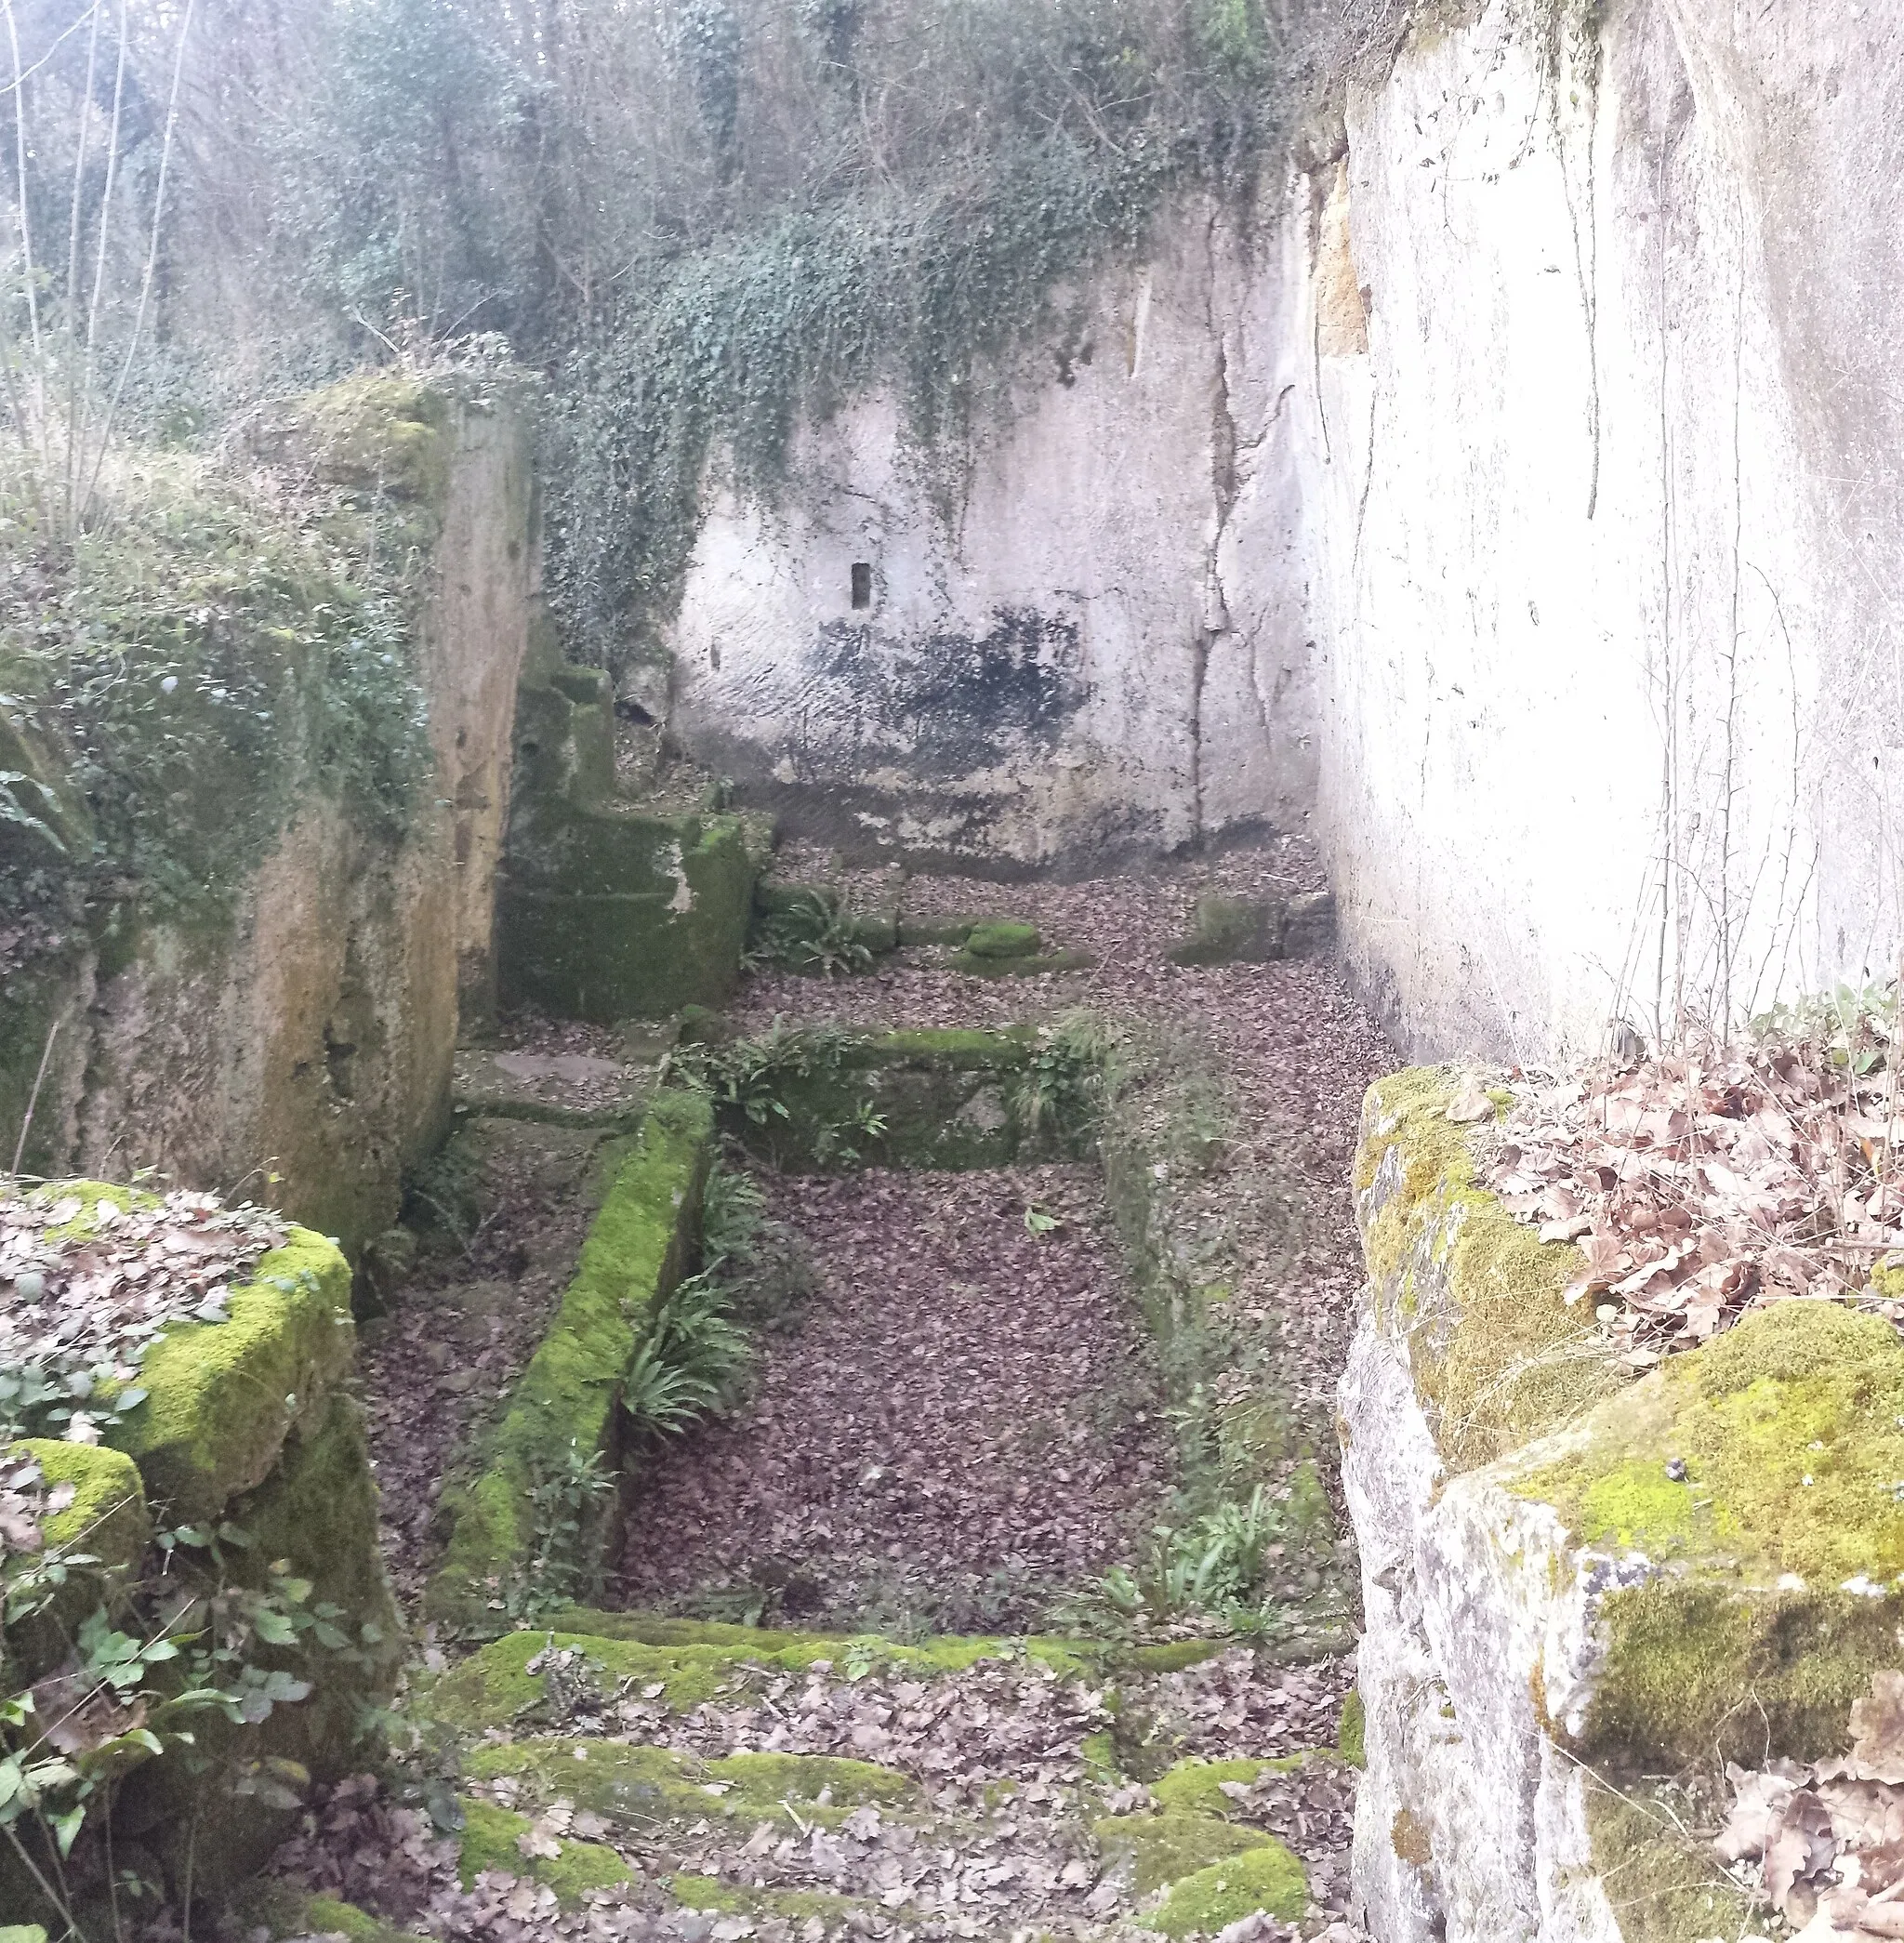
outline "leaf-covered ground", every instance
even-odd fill
[[[465,1885],[455,1875],[456,1846],[428,1818],[365,1780],[335,1790],[278,1862],[284,1874],[430,1936],[485,1943],[536,1943],[553,1936],[807,1943],[868,1936],[887,1943],[1140,1937],[1144,1897],[1110,1844],[1087,1831],[1183,1809],[1185,1756],[1231,1762],[1203,1778],[1204,1812],[1277,1835],[1307,1866],[1313,1914],[1299,1927],[1262,1917],[1238,1924],[1228,1943],[1281,1943],[1301,1934],[1343,1943],[1353,1771],[1328,1749],[1348,1673],[1337,1663],[1279,1669],[1236,1651],[1175,1672],[1126,1678],[1114,1722],[1107,1687],[1006,1650],[959,1673],[926,1679],[856,1659],[847,1647],[799,1674],[741,1669],[720,1697],[680,1712],[662,1695],[603,1685],[578,1648],[546,1648],[547,1688],[561,1700],[537,1710],[532,1745],[556,1745],[583,1770],[623,1739],[711,1760],[737,1753],[821,1754],[870,1762],[917,1785],[917,1794],[845,1812],[789,1797],[773,1819],[720,1813],[716,1782],[706,1816],[597,1813],[566,1795],[508,1775],[474,1786],[477,1798],[524,1817],[520,1870],[496,1869]],[[531,1871],[571,1840],[605,1845],[633,1866],[637,1878],[564,1912]],[[1091,1750],[1117,1725],[1120,1757],[1157,1772],[1155,1787],[1098,1772]],[[1258,1761],[1300,1756],[1287,1770],[1255,1766]],[[670,1908],[685,1894],[715,1907]]]
[[[1134,1546],[1172,1482],[1155,1350],[1145,1337],[1093,1168],[1052,1168],[962,1176],[888,1173],[768,1181],[771,1213],[800,1236],[817,1284],[782,1330],[767,1330],[752,1386],[737,1413],[648,1454],[617,1592],[631,1605],[921,1630],[1012,1631]],[[1091,1826],[1167,1807],[1147,1782],[1184,1757],[1256,1761],[1329,1747],[1353,1664],[1340,1658],[1290,1666],[1240,1647],[1183,1671],[1121,1680],[1113,1723],[1107,1689],[1011,1654],[931,1684],[847,1659],[793,1677],[762,1670],[693,1710],[642,1686],[599,1695],[552,1728],[711,1759],[746,1749],[854,1756],[915,1778],[923,1807],[738,1822],[727,1815],[614,1825],[563,1794],[512,1794],[505,1777],[464,1790],[528,1818],[503,1864],[461,1882],[454,1844],[416,1799],[363,1780],[317,1798],[277,1874],[349,1897],[415,1934],[474,1943],[551,1943],[564,1937],[783,1942],[1136,1937],[1152,1904]],[[1210,1138],[1166,1159],[1181,1245],[1223,1254],[1234,1316],[1263,1327],[1291,1409],[1319,1419],[1333,1391],[1360,1271],[1346,1182],[1361,1091],[1392,1061],[1330,958],[1188,968],[1166,960],[1199,892],[1287,895],[1318,886],[1313,857],[1291,844],[1070,886],[888,877],[851,884],[866,905],[898,892],[909,920],[946,913],[1030,918],[1051,945],[1092,954],[1089,971],[992,982],[954,973],[938,948],[903,950],[863,978],[751,977],[730,1014],[741,1033],[789,1022],[974,1026],[1050,1018],[1079,1006],[1180,1041],[1212,1081]],[[588,1226],[580,1191],[599,1134],[489,1121],[480,1220],[459,1244],[430,1259],[371,1333],[364,1368],[392,1563],[406,1595],[421,1584],[445,1468],[530,1354]],[[1252,1916],[1225,1931],[1226,1943],[1324,1936],[1346,1943],[1349,1770],[1325,1751],[1292,1769],[1224,1781],[1223,1816],[1279,1835],[1308,1867],[1311,1902],[1300,1926]],[[521,1019],[504,1030],[557,1096],[575,1060],[577,1108],[599,1107],[642,1051],[607,1029]],[[616,1850],[634,1879],[565,1908],[537,1875],[550,1851],[579,1840]],[[1059,1224],[1025,1223],[1032,1203]]]
[[[770,1212],[802,1242],[818,1281],[787,1334],[770,1334],[751,1396],[727,1421],[707,1424],[644,1458],[616,1586],[623,1604],[659,1609],[698,1592],[703,1611],[865,1625],[903,1621],[945,1632],[1015,1630],[1037,1621],[1041,1593],[1081,1580],[1123,1556],[1166,1486],[1170,1455],[1157,1399],[1156,1359],[1117,1262],[1095,1169],[1051,1167],[976,1173],[868,1170],[838,1179],[765,1177]]]
[[[1896,1323],[1904,1317],[1885,1272],[1904,1262],[1904,1187],[1897,1154],[1904,1130],[1891,1039],[1895,1012],[1790,1014],[1767,1023],[1760,1040],[1729,1047],[1699,1041],[1663,1056],[1599,1064],[1554,1081],[1517,1077],[1488,1182],[1512,1214],[1539,1227],[1542,1240],[1577,1242],[1582,1260],[1566,1300],[1590,1299],[1613,1355],[1638,1368],[1726,1330],[1752,1308],[1786,1296],[1863,1300],[1876,1280],[1884,1293],[1868,1298]],[[1477,1086],[1448,1115],[1491,1122],[1495,1105]]]

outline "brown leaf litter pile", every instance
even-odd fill
[[[1624,1362],[1641,1368],[1731,1326],[1751,1307],[1784,1297],[1866,1297],[1897,1320],[1904,1305],[1871,1292],[1873,1272],[1904,1258],[1904,1186],[1895,1158],[1904,1122],[1894,1075],[1835,1065],[1805,1044],[1772,1039],[1761,1044],[1703,1046],[1632,1065],[1599,1066],[1556,1084],[1517,1079],[1488,1183],[1514,1216],[1539,1226],[1542,1240],[1576,1242],[1582,1265],[1565,1293],[1569,1304],[1591,1299]],[[1490,1118],[1495,1104],[1474,1081],[1447,1109],[1450,1120]]]
[[[858,1808],[837,1828],[709,1819],[676,1825],[617,1824],[561,1800],[538,1805],[520,1799],[513,1778],[498,1778],[477,1791],[531,1817],[522,1876],[493,1870],[465,1890],[456,1885],[454,1848],[419,1808],[399,1806],[368,1778],[335,1789],[308,1813],[302,1835],[279,1856],[277,1871],[427,1935],[478,1943],[539,1943],[555,1937],[828,1943],[865,1936],[895,1943],[960,1938],[1086,1938],[1143,1934],[1125,1876],[1102,1863],[1082,1831],[1092,1816],[1143,1814],[1155,1804],[1137,1783],[1105,1791],[1091,1782],[1084,1741],[1109,1723],[1103,1690],[1009,1650],[932,1681],[876,1664],[816,1662],[800,1673],[740,1669],[726,1694],[678,1714],[655,1692],[604,1686],[578,1649],[550,1644],[542,1670],[554,1713],[538,1709],[536,1730],[625,1739],[707,1758],[760,1751],[830,1753],[876,1760],[919,1781],[927,1810]],[[1122,1714],[1138,1711],[1170,1750],[1286,1754],[1327,1741],[1348,1672],[1340,1663],[1280,1669],[1237,1650],[1192,1669],[1124,1682]],[[1319,1921],[1346,1907],[1351,1775],[1335,1757],[1316,1754],[1301,1768],[1228,1790],[1236,1819],[1276,1831],[1308,1865]],[[639,1880],[566,1913],[528,1875],[529,1863],[565,1838],[610,1843],[639,1869]],[[723,1915],[665,1907],[665,1889],[678,1874],[718,1883],[726,1890],[849,1897],[861,1907],[809,1915]],[[1292,1943],[1298,1930],[1261,1916],[1224,1931],[1228,1943]],[[1329,1928],[1329,1943],[1346,1943],[1346,1927]]]
[[[134,1193],[98,1198],[88,1223],[72,1227],[86,1208],[81,1196],[39,1189],[0,1195],[0,1428],[24,1421],[84,1445],[99,1442],[98,1411],[85,1407],[102,1385],[111,1385],[113,1408],[134,1408],[144,1394],[137,1388],[137,1366],[152,1340],[168,1325],[188,1320],[222,1324],[232,1289],[248,1282],[261,1257],[283,1243],[287,1230],[278,1217],[248,1204],[227,1208],[214,1196],[178,1190],[151,1204]]]
[[[886,1607],[927,1614],[939,1630],[1005,1631],[1035,1620],[1040,1598],[1060,1584],[1075,1585],[1121,1557],[1165,1491],[1170,1451],[1156,1405],[1155,1357],[1118,1267],[1098,1176],[1087,1168],[1046,1168],[986,1173],[868,1170],[839,1178],[761,1177],[771,1211],[808,1249],[819,1278],[792,1335],[768,1335],[754,1393],[734,1417],[664,1446],[644,1461],[620,1557],[618,1592],[628,1605],[650,1606],[716,1587],[751,1593],[788,1616],[863,1622]]]
[[[1849,1756],[1808,1765],[1780,1758],[1756,1773],[1727,1765],[1736,1797],[1730,1817],[1715,1846],[1719,1857],[1750,1890],[1773,1905],[1798,1934],[1796,1943],[1850,1943],[1850,1939],[1904,1938],[1904,1673],[1882,1671],[1873,1676],[1872,1692],[1850,1711],[1854,1744]]]

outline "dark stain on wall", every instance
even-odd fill
[[[873,740],[895,739],[904,746],[908,765],[921,779],[952,778],[989,765],[1006,754],[1048,754],[1055,749],[1064,723],[1086,701],[1079,627],[1076,618],[1045,615],[1031,609],[1000,609],[984,636],[945,630],[922,636],[888,634],[866,623],[835,619],[820,629],[818,673],[852,694]]]

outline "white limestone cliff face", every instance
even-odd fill
[[[1560,23],[1556,46],[1509,7],[1409,49],[1382,85],[1354,93],[1348,120],[1352,249],[1370,310],[1367,369],[1324,368],[1323,405],[1354,444],[1318,534],[1319,825],[1335,863],[1355,959],[1407,1041],[1436,1050],[1470,1045],[1524,1058],[1593,1039],[1610,1012],[1646,1026],[1677,1004],[1746,1010],[1788,991],[1895,971],[1898,931],[1897,595],[1904,532],[1892,481],[1903,427],[1894,332],[1878,296],[1899,273],[1904,20],[1892,8],[1794,7],[1744,13],[1716,0],[1629,0],[1587,39]]]
[[[851,845],[995,866],[1080,867],[1120,849],[1170,849],[1254,824],[1314,831],[1331,863],[1353,966],[1403,1044],[1530,1057],[1596,1041],[1612,1014],[1646,1028],[1680,1003],[1745,1009],[1803,987],[1895,970],[1904,684],[1897,656],[1904,525],[1897,482],[1904,409],[1887,296],[1904,277],[1904,19],[1881,7],[1780,7],[1747,20],[1720,0],[1615,0],[1590,34],[1573,5],[1498,1],[1463,27],[1419,32],[1388,73],[1350,89],[1343,151],[1251,211],[1187,201],[1165,216],[1150,261],[1116,267],[1055,306],[1064,330],[1012,377],[1013,409],[984,429],[948,502],[906,446],[892,400],[867,399],[802,434],[790,489],[763,508],[710,478],[707,513],[673,637],[675,731],[757,794]],[[871,569],[870,605],[851,605],[853,563]]]
[[[1016,373],[1012,408],[984,427],[953,483],[909,448],[892,397],[865,399],[800,437],[788,486],[770,508],[715,482],[676,628],[675,733],[791,818],[855,844],[1008,865],[1068,864],[1130,849],[1173,849],[1234,822],[1298,823],[1316,791],[1302,605],[1288,597],[1297,568],[1250,571],[1244,563],[1290,554],[1298,509],[1286,455],[1250,451],[1295,383],[1296,334],[1278,310],[1302,290],[1302,257],[1279,230],[1251,240],[1270,262],[1245,264],[1235,223],[1206,204],[1180,205],[1160,227],[1155,261],[1123,267],[1055,304],[1064,335]],[[866,569],[866,606],[853,607],[853,565]]]

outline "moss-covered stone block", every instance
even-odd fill
[[[379,1553],[378,1494],[370,1466],[361,1404],[341,1389],[333,1394],[320,1419],[289,1438],[274,1474],[258,1488],[233,1500],[226,1516],[251,1536],[253,1566],[288,1561],[295,1576],[311,1581],[310,1604],[337,1608],[337,1628],[348,1642],[341,1649],[313,1643],[277,1653],[271,1659],[312,1684],[311,1698],[272,1717],[276,1731],[267,1735],[271,1751],[298,1760],[321,1780],[337,1779],[376,1752],[376,1741],[365,1717],[394,1694],[402,1659],[402,1622]]]
[[[1036,1159],[1076,1157],[1089,1148],[1090,1137],[1078,1121],[1034,1114],[1031,1083],[1042,1042],[1028,1027],[1000,1031],[922,1030],[880,1033],[821,1032],[744,1043],[727,1051],[727,1070],[743,1076],[747,1091],[774,1103],[763,1119],[734,1102],[721,1107],[721,1130],[789,1171],[828,1170],[863,1164],[954,1170],[1000,1167]]]
[[[1212,1935],[1259,1910],[1289,1923],[1301,1920],[1307,1903],[1306,1881],[1300,1860],[1279,1843],[1266,1837],[1263,1844],[1180,1879],[1159,1907],[1144,1917],[1145,1926],[1173,1939],[1194,1934]]]
[[[903,918],[897,923],[896,935],[898,945],[905,947],[944,945],[962,947],[979,920],[972,918],[947,917]]]
[[[1370,1090],[1355,1180],[1370,1289],[1341,1390],[1344,1486],[1360,1540],[1367,1626],[1358,1659],[1364,1822],[1400,1831],[1396,1844],[1358,1846],[1358,1882],[1378,1934],[1424,1892],[1463,1901],[1475,1932],[1511,1928],[1515,1910],[1566,1906],[1580,1923],[1608,1902],[1650,1937],[1731,1933],[1732,1893],[1701,1857],[1607,1805],[1664,1774],[1841,1752],[1852,1706],[1896,1659],[1904,1614],[1904,1347],[1889,1322],[1832,1301],[1787,1299],[1751,1311],[1728,1330],[1640,1374],[1618,1362],[1615,1340],[1560,1297],[1580,1259],[1571,1246],[1544,1246],[1478,1184],[1476,1154],[1492,1136],[1447,1119],[1458,1073],[1425,1068]],[[1539,1795],[1546,1804],[1537,1819],[1512,1808]]]
[[[849,1637],[752,1629],[577,1609],[554,1616],[536,1631],[507,1633],[460,1662],[417,1696],[416,1712],[460,1734],[475,1736],[536,1725],[548,1698],[545,1673],[527,1671],[547,1646],[576,1652],[606,1692],[626,1681],[640,1688],[657,1684],[668,1707],[681,1712],[723,1695],[743,1691],[764,1676],[801,1672],[822,1660],[837,1666],[859,1659],[906,1677],[927,1680],[966,1670],[1008,1649],[997,1638],[947,1636],[917,1645],[902,1645],[873,1635]],[[1064,1676],[1098,1672],[1103,1650],[1076,1641],[1035,1638],[1012,1648]]]
[[[1580,1549],[1648,1561],[1643,1580],[1607,1592],[1599,1606],[1605,1661],[1574,1738],[1580,1750],[1631,1769],[1721,1753],[1743,1759],[1766,1744],[1801,1760],[1837,1751],[1853,1700],[1868,1690],[1871,1670],[1893,1662],[1904,1598],[1904,1345],[1889,1323],[1827,1302],[1788,1300],[1756,1311],[1699,1350],[1674,1357],[1593,1412],[1575,1428],[1496,1468],[1513,1495],[1552,1508]]]
[[[1195,899],[1190,933],[1168,952],[1171,961],[1190,967],[1238,962],[1264,962],[1283,957],[1289,908],[1280,898],[1245,899],[1210,893]]]
[[[650,1313],[687,1271],[696,1241],[700,1199],[712,1153],[712,1116],[707,1102],[693,1094],[659,1091],[593,1223],[554,1321],[512,1393],[507,1412],[473,1474],[444,1493],[455,1524],[444,1559],[425,1594],[424,1610],[434,1619],[474,1632],[500,1631],[507,1593],[522,1586],[538,1547],[531,1495],[536,1480],[597,1453],[618,1467],[621,1387]],[[602,1533],[599,1516],[582,1532],[577,1557],[559,1562],[585,1589],[598,1580]]]
[[[76,1628],[101,1604],[112,1605],[118,1588],[136,1572],[151,1537],[152,1522],[138,1468],[128,1457],[112,1448],[31,1438],[0,1447],[0,1456],[30,1455],[37,1463],[48,1491],[70,1485],[74,1495],[65,1509],[46,1514],[40,1523],[44,1553],[86,1555],[97,1563],[73,1567],[45,1610],[8,1628],[4,1649],[7,1677],[30,1683],[64,1659]]]
[[[972,924],[963,941],[964,949],[971,957],[987,959],[1005,959],[1029,957],[1039,953],[1041,942],[1038,927],[1030,922],[1006,919],[987,919]]]
[[[490,1870],[532,1879],[552,1890],[563,1910],[579,1907],[590,1890],[613,1887],[635,1880],[637,1871],[612,1848],[591,1842],[560,1839],[558,1855],[551,1857],[534,1852],[533,1824],[529,1818],[479,1800],[464,1800],[465,1825],[459,1840],[458,1870],[461,1885],[469,1889],[480,1875]]]
[[[350,1367],[354,1347],[350,1267],[335,1243],[294,1227],[284,1246],[262,1257],[250,1282],[231,1292],[224,1323],[175,1323],[153,1342],[139,1369],[148,1400],[107,1432],[107,1440],[137,1461],[150,1500],[176,1523],[214,1520],[232,1496],[254,1488],[269,1475],[293,1427],[318,1420],[332,1390]]]
[[[497,890],[498,991],[505,1005],[529,1004],[555,1014],[611,1024],[628,1018],[663,1018],[690,1004],[720,1007],[736,985],[749,921],[754,869],[740,823],[731,816],[668,821],[624,813],[543,815],[534,847],[512,827],[509,858]]]
[[[1479,1183],[1468,1127],[1446,1118],[1463,1077],[1458,1067],[1413,1068],[1375,1082],[1365,1101],[1354,1178],[1375,1325],[1403,1347],[1444,1461],[1458,1470],[1486,1462],[1559,1425],[1632,1380],[1609,1356],[1593,1352],[1595,1320],[1585,1305],[1568,1307],[1562,1296],[1580,1260],[1571,1244],[1540,1242],[1535,1228],[1514,1220]]]
[[[967,950],[951,953],[946,961],[948,968],[964,975],[988,978],[1034,977],[1088,969],[1097,962],[1091,954],[1070,949],[1019,956],[984,956]]]
[[[444,390],[396,370],[357,374],[296,400],[260,437],[278,445],[280,456],[295,449],[329,482],[434,506],[442,504],[448,485],[449,449],[446,434],[454,406]]]
[[[1092,1832],[1108,1867],[1128,1871],[1134,1893],[1143,1897],[1226,1858],[1275,1844],[1273,1838],[1261,1831],[1193,1812],[1103,1818],[1092,1825]]]

